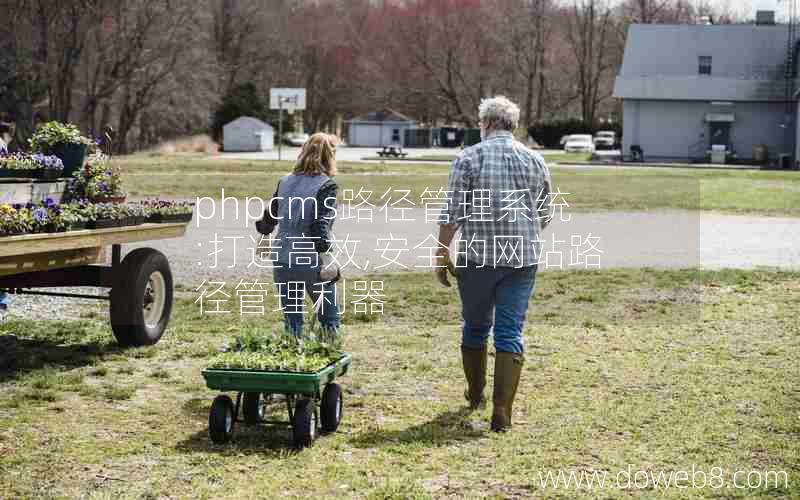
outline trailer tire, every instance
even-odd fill
[[[293,436],[293,444],[295,448],[300,449],[311,446],[316,436],[317,422],[314,402],[310,399],[306,398],[301,398],[296,402],[292,424]]]
[[[228,442],[232,438],[236,417],[233,402],[227,395],[218,395],[213,401],[209,415],[209,434],[212,441],[217,444],[223,444]]]
[[[248,425],[258,425],[263,419],[263,408],[260,393],[247,392],[243,394],[242,407],[244,422]]]
[[[167,327],[171,312],[173,300],[173,279],[167,258],[159,251],[148,248],[138,248],[126,255],[119,267],[114,272],[114,279],[111,294],[110,316],[113,333],[120,345],[135,347],[157,344]]]
[[[343,412],[343,396],[341,386],[335,383],[328,383],[325,388],[322,395],[321,407],[320,412],[320,416],[322,431],[326,433],[331,433],[336,431],[341,420]]]

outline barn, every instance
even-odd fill
[[[798,75],[797,56],[800,45],[787,45],[787,26],[775,25],[773,12],[759,12],[757,24],[725,25],[677,25],[635,24],[630,26],[620,73],[616,80],[614,95],[622,100],[624,115],[623,152],[627,156],[635,147],[648,159],[702,162],[710,159],[714,147],[727,157],[746,163],[759,163],[792,158],[795,148],[798,110],[795,79]]]
[[[417,124],[414,120],[395,111],[389,109],[371,113],[345,122],[348,126],[348,142],[350,146],[371,147],[380,147],[392,145],[405,145],[406,130],[416,128]]]
[[[243,116],[223,126],[223,143],[224,151],[229,152],[258,152],[268,150],[274,148],[274,130],[272,126],[258,119],[246,116]]]

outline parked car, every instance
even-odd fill
[[[614,149],[617,145],[616,132],[612,131],[598,131],[594,138],[594,144],[596,150],[610,149]]]
[[[564,145],[564,151],[567,153],[594,153],[595,147],[592,136],[587,134],[578,134],[574,135],[571,134]]]
[[[284,141],[287,145],[298,147],[302,147],[309,138],[309,135],[304,133],[292,133],[284,135]]]

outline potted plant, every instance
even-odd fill
[[[127,216],[126,225],[139,225],[144,223],[147,216],[147,211],[145,207],[142,203],[131,203],[123,206],[123,208]]]
[[[64,167],[64,176],[70,176],[75,171],[80,169],[84,164],[89,146],[96,145],[91,139],[83,136],[75,125],[52,121],[40,125],[29,141],[31,150],[57,156],[62,160]]]
[[[88,199],[97,203],[124,203],[126,195],[122,188],[122,181],[119,169],[111,164],[108,156],[99,152],[90,156],[83,168],[74,173],[68,188],[69,199]]]
[[[46,206],[42,205],[29,204],[28,208],[31,212],[31,216],[33,221],[32,233],[52,232],[56,232],[56,229],[51,218],[51,211]]]
[[[6,178],[10,177],[21,178],[43,178],[50,179],[59,177],[63,170],[63,165],[60,159],[54,156],[39,154],[30,155],[22,153],[17,153],[10,155],[0,156],[0,177]]]
[[[21,207],[8,204],[0,204],[0,236],[10,236],[29,233],[32,231],[33,220],[28,209]]]
[[[86,213],[87,215],[87,222],[86,227],[89,229],[101,229],[105,228],[118,227],[123,224],[123,220],[124,216],[121,211],[119,205],[112,203],[97,203],[87,205]]]
[[[58,156],[52,155],[45,155],[41,153],[35,153],[32,158],[40,167],[38,171],[39,173],[39,177],[46,180],[51,180],[59,178],[63,175],[64,167],[62,160]]]
[[[60,217],[66,227],[66,230],[70,231],[86,229],[87,219],[85,208],[76,203],[69,203],[71,204],[62,205],[61,210]]]
[[[193,215],[193,204],[188,202],[179,202],[163,200],[146,200],[144,204],[148,213],[147,222],[156,223],[183,222],[190,222]]]
[[[34,178],[41,167],[30,155],[19,153],[0,157],[0,177],[7,178]]]

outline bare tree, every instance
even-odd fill
[[[169,0],[138,0],[134,15],[153,22],[141,24],[144,33],[139,37],[142,41],[141,56],[128,62],[134,69],[122,83],[115,101],[118,110],[117,121],[117,151],[121,153],[128,152],[128,134],[133,128],[142,111],[148,107],[156,97],[159,86],[168,81],[191,53],[195,46],[193,33],[194,9],[190,2],[176,3]],[[128,72],[130,68],[123,68],[122,72]]]
[[[213,38],[213,48],[218,66],[220,83],[217,90],[220,95],[226,95],[241,77],[242,78],[258,65],[263,64],[270,55],[264,48],[274,46],[275,36],[268,35],[281,35],[284,27],[278,25],[272,30],[265,30],[264,26],[269,26],[266,13],[276,8],[276,2],[260,0],[209,0]],[[266,34],[270,39],[264,39]]]
[[[610,91],[603,84],[613,67],[609,60],[608,47],[613,28],[612,23],[611,10],[605,0],[574,0],[567,17],[568,25],[566,38],[574,58],[576,77],[576,89],[580,103],[582,119],[587,123],[594,123],[599,103],[610,96]]]
[[[522,99],[523,107],[523,122],[529,127],[542,118],[544,111],[544,98],[546,89],[545,74],[544,68],[552,31],[552,26],[550,22],[551,0],[524,0],[506,3],[509,10],[505,14],[509,20],[510,48],[514,58],[510,62],[512,70],[519,73],[523,81]]]

